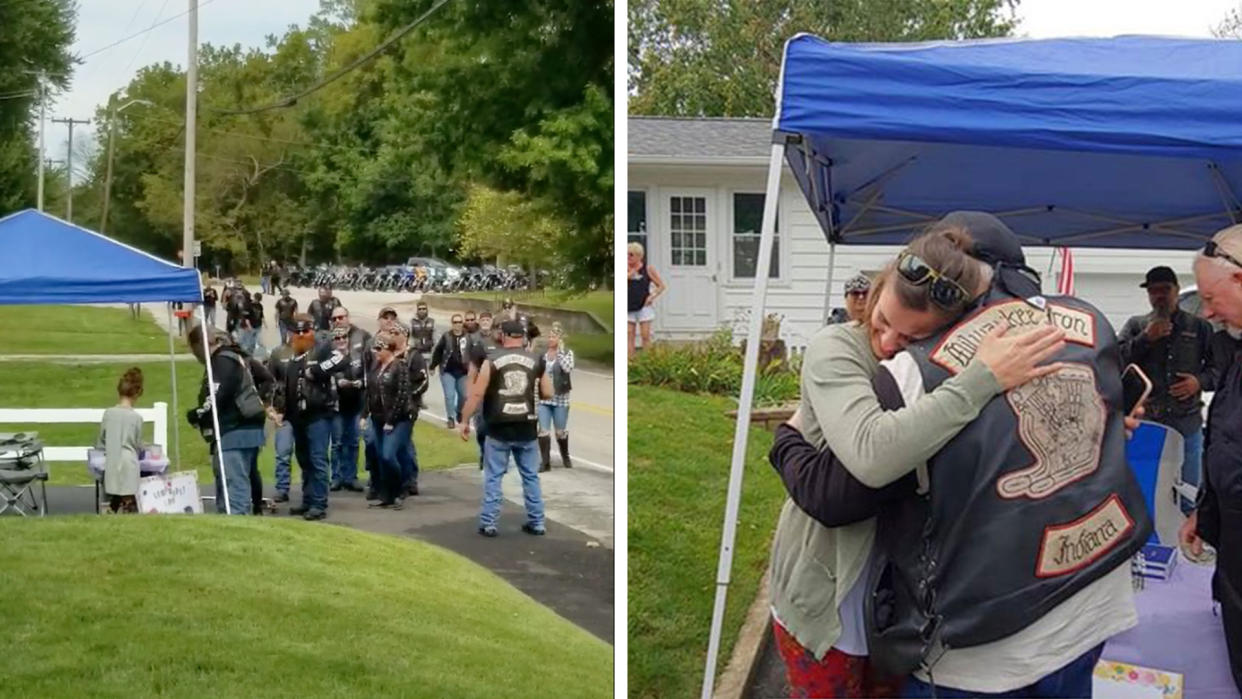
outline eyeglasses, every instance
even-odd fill
[[[1218,245],[1216,241],[1208,241],[1205,246],[1203,253],[1207,258],[1218,258],[1226,260],[1236,266],[1242,268],[1242,263],[1238,260],[1222,250]]]
[[[904,250],[898,257],[897,270],[905,280],[915,285],[929,284],[930,300],[943,309],[953,310],[963,304],[969,296],[966,290],[955,281],[945,276],[916,255]]]

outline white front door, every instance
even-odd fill
[[[716,278],[718,253],[716,247],[714,199],[712,190],[666,190],[662,193],[661,210],[662,220],[655,233],[662,236],[663,268],[659,269],[669,288],[658,310],[662,317],[661,328],[675,332],[709,332],[719,325]]]

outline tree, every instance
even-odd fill
[[[1239,8],[1235,8],[1228,11],[1227,15],[1220,22],[1217,26],[1212,29],[1212,33],[1216,38],[1225,39],[1237,39],[1242,38],[1242,12]]]
[[[563,235],[564,223],[512,191],[500,191],[481,185],[472,185],[460,217],[461,234],[459,240],[460,252],[465,255],[489,260],[499,258],[503,263],[516,264],[528,269],[555,265],[558,260],[557,240]]]
[[[836,41],[912,41],[1006,36],[1014,29],[1017,0],[767,0],[758,3],[745,0],[632,0],[628,5],[629,29],[628,80],[630,113],[675,116],[771,117],[774,109],[774,95],[785,41],[799,32],[808,32]]]
[[[37,128],[38,106],[38,73],[43,71],[48,81],[45,85],[48,90],[67,88],[73,60],[69,52],[74,37],[75,7],[73,0],[11,0],[0,4],[0,213],[32,206],[36,203],[36,173],[38,164],[32,131]]]

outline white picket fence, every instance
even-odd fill
[[[9,424],[92,424],[99,425],[106,409],[10,409],[0,408],[0,425]],[[152,444],[161,445],[167,454],[168,440],[168,404],[164,402],[155,402],[152,408],[135,409],[145,423],[150,422],[154,425]],[[84,446],[49,446],[44,448],[44,459],[48,462],[76,462],[85,464],[87,460],[87,451],[95,445],[91,444]]]

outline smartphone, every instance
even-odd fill
[[[1137,408],[1143,404],[1148,397],[1152,389],[1152,382],[1136,364],[1130,364],[1124,369],[1122,378],[1123,384],[1124,409],[1126,416],[1132,416]]]

